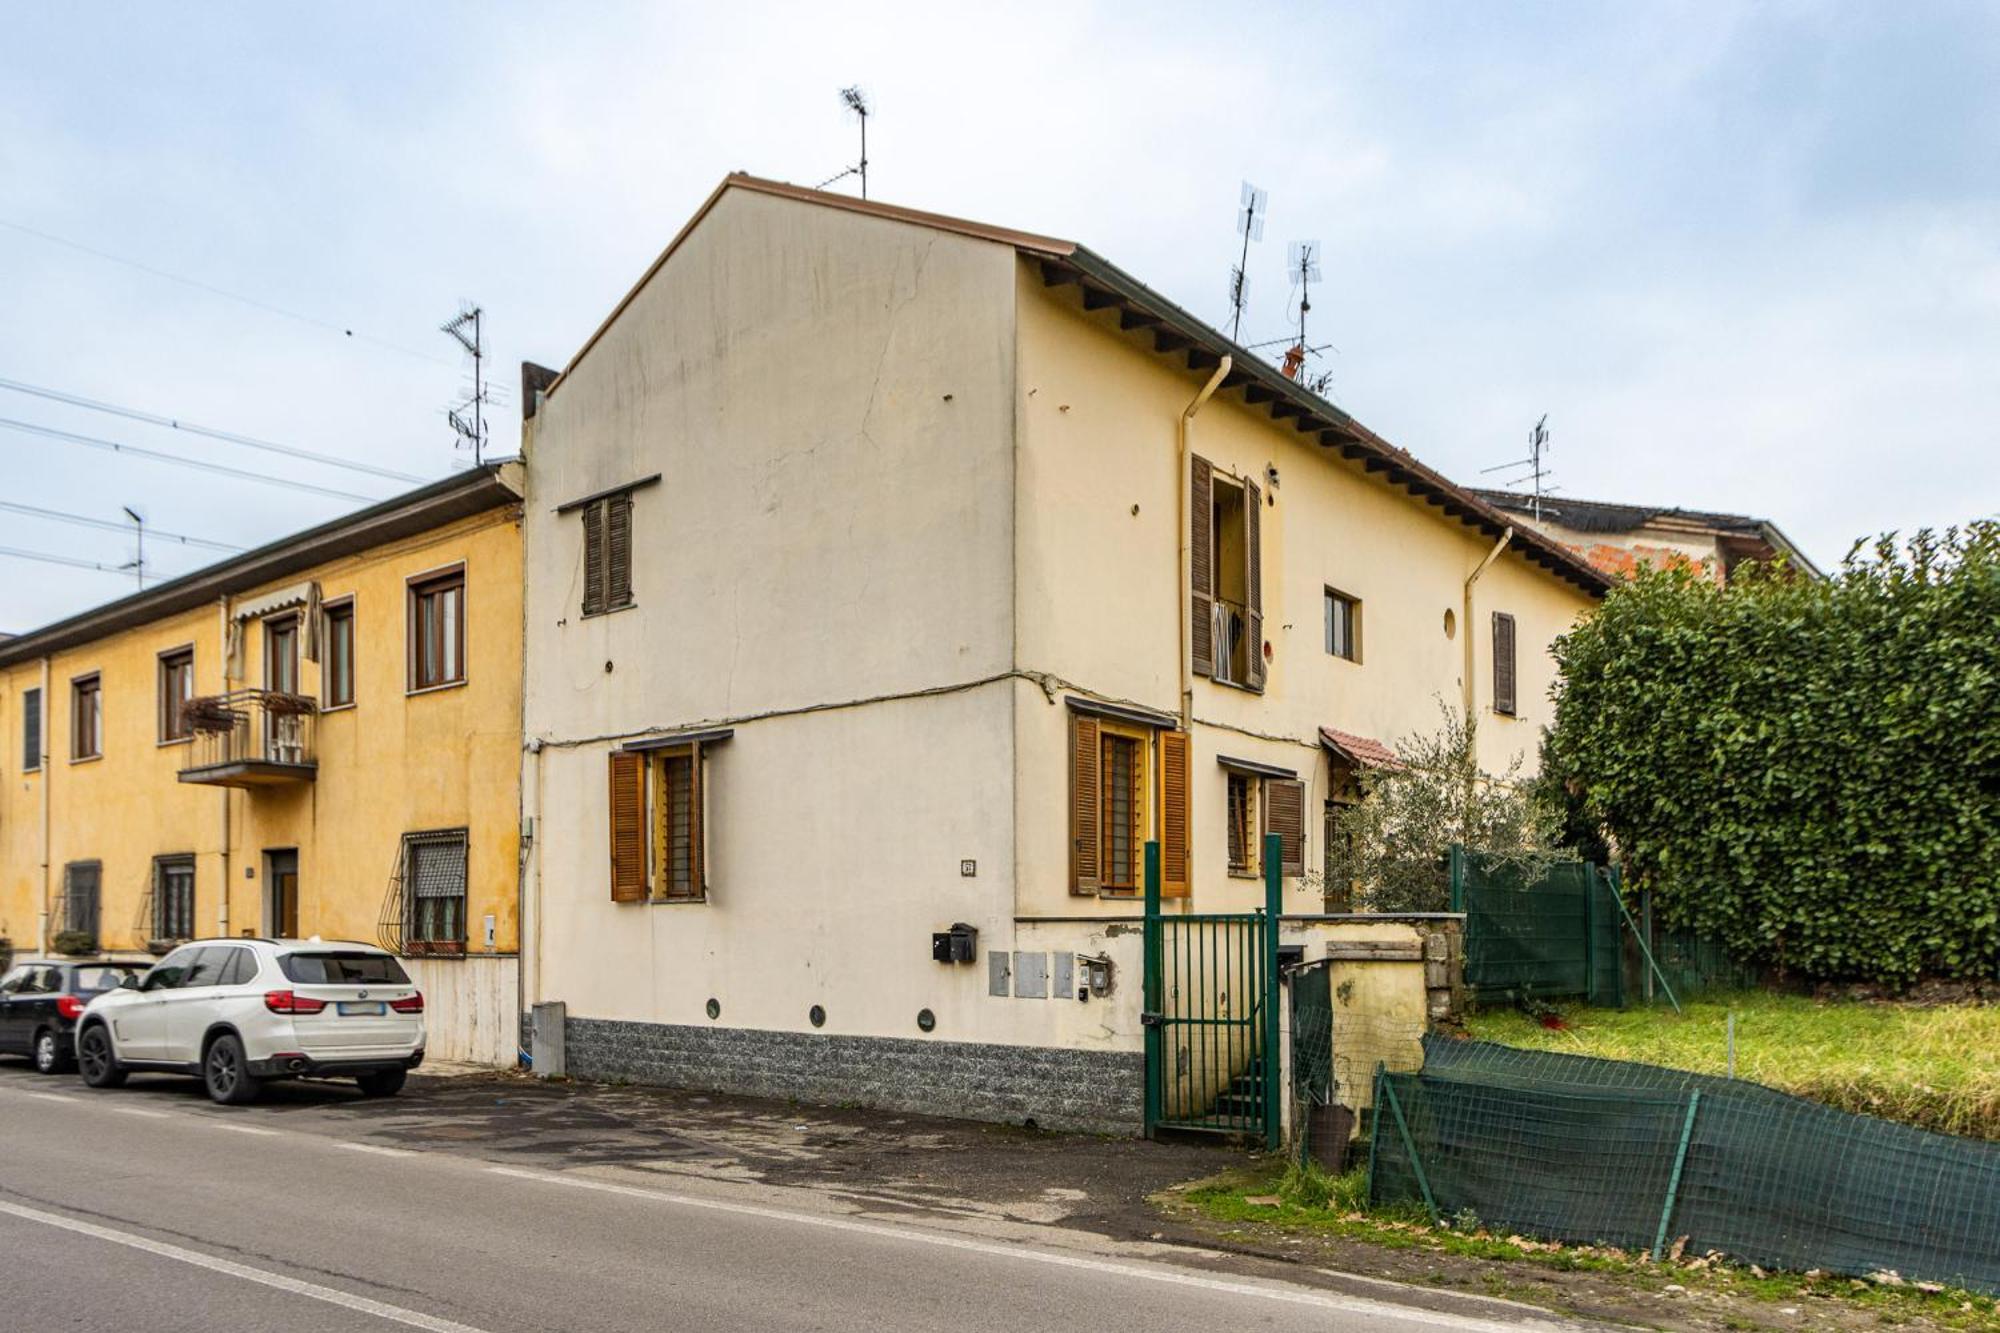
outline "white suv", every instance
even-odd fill
[[[191,943],[174,950],[138,979],[95,997],[83,1011],[76,1028],[76,1059],[82,1079],[93,1088],[119,1087],[130,1072],[165,1071],[199,1075],[215,1102],[240,1103],[254,1099],[267,1078],[354,1077],[366,1096],[393,1096],[424,1057],[424,1000],[394,956],[370,945],[315,940],[221,939]]]

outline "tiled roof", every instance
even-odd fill
[[[1319,732],[1323,744],[1358,767],[1369,768],[1399,768],[1403,766],[1391,747],[1380,741],[1327,727],[1320,727]]]

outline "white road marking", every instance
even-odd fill
[[[27,1093],[26,1095],[35,1099],[63,1103],[68,1103],[77,1100],[73,1096],[47,1093]]]
[[[108,1108],[120,1114],[151,1118],[168,1118],[169,1113],[162,1111],[133,1107],[113,1107]]]
[[[485,1333],[475,1327],[230,1261],[135,1234],[89,1223],[58,1214],[0,1201],[0,1213],[66,1230],[297,1295],[368,1314],[385,1320],[438,1333]]]
[[[212,1127],[240,1133],[269,1136],[276,1135],[279,1131],[245,1125],[239,1125],[214,1121],[210,1119]]]
[[[488,1167],[491,1174],[547,1184],[600,1191],[665,1203],[941,1247],[996,1257],[1038,1263],[1296,1305],[1306,1305],[1379,1318],[1389,1318],[1472,1333],[1519,1333],[1525,1329],[1572,1329],[1580,1326],[1553,1320],[1489,1320],[1327,1292],[1315,1292],[1212,1277],[1167,1267],[1151,1267],[850,1219],[698,1197],[506,1167]]]
[[[370,1144],[336,1141],[333,1146],[346,1150],[371,1153],[394,1157],[405,1157],[415,1155],[412,1151],[385,1147]]]

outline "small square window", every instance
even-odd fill
[[[1328,587],[1324,594],[1325,620],[1325,647],[1327,654],[1358,663],[1361,659],[1360,641],[1361,603],[1358,599]]]
[[[417,691],[465,681],[464,651],[465,615],[464,604],[465,582],[463,569],[410,585],[409,663],[410,690]]]

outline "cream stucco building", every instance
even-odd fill
[[[1144,843],[1160,841],[1169,912],[1239,911],[1261,904],[1259,834],[1282,836],[1286,913],[1318,915],[1324,806],[1397,737],[1437,727],[1439,702],[1476,710],[1484,765],[1533,760],[1549,711],[1550,641],[1593,605],[1609,581],[1563,547],[1492,509],[1079,245],[737,176],[722,185],[560,374],[527,370],[523,968],[527,1000],[564,1002],[570,1072],[1081,1126],[1136,1129],[1141,1091],[1139,871]],[[933,960],[934,936],[960,924],[978,931],[972,963]]]

